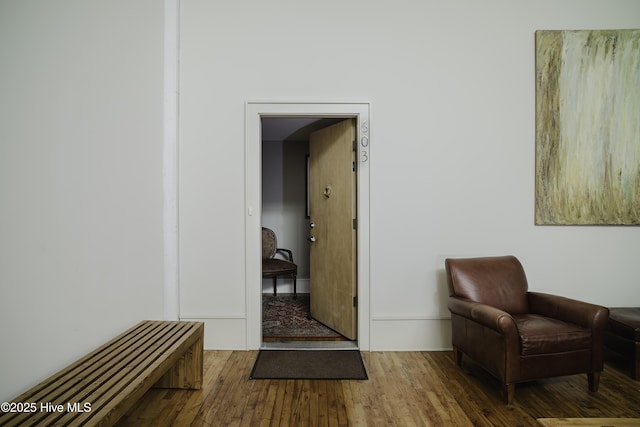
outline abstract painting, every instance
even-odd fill
[[[640,225],[640,30],[589,30],[555,31],[536,31],[536,142],[535,223],[539,225]]]

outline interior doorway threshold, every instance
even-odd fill
[[[358,345],[356,341],[282,341],[278,342],[263,342],[260,349],[263,350],[355,350],[359,349]]]

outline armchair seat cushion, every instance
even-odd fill
[[[558,353],[592,348],[592,339],[591,330],[571,323],[564,322],[560,320],[546,317],[534,314],[521,314],[512,316],[516,324],[520,338],[521,344],[521,355],[525,356],[541,354]]]
[[[293,274],[297,272],[297,268],[296,264],[290,262],[285,260],[274,258],[263,260],[262,267],[262,273],[264,277],[269,277],[274,275]]]

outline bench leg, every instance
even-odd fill
[[[178,361],[153,387],[157,388],[201,389],[203,380],[203,337],[200,337],[192,346]]]

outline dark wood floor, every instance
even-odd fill
[[[464,359],[462,369],[454,364],[451,352],[362,352],[370,380],[360,381],[273,380],[250,380],[249,376],[258,351],[205,351],[205,380],[203,389],[198,391],[166,390],[155,389],[148,392],[138,405],[120,420],[118,426],[340,426],[537,426],[537,418],[583,417],[606,418],[616,417],[640,418],[640,381],[634,381],[615,364],[607,363],[597,394],[588,391],[586,375],[555,378],[517,385],[514,404],[508,406],[503,403],[499,383],[468,359]]]

